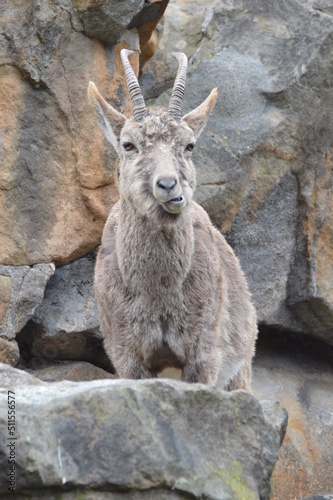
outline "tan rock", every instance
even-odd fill
[[[54,3],[46,3],[36,0],[19,6],[8,1],[2,16],[2,28],[8,42],[7,51],[0,56],[1,62],[7,64],[1,67],[0,75],[1,125],[4,167],[1,171],[0,186],[0,208],[1,212],[0,231],[0,260],[2,264],[20,265],[54,260],[59,263],[72,259],[96,245],[104,223],[100,213],[96,215],[82,194],[82,187],[92,190],[95,197],[103,200],[104,216],[115,198],[112,182],[114,178],[107,171],[103,144],[95,129],[86,101],[86,88],[89,79],[104,79],[103,88],[108,80],[106,59],[107,52],[100,43],[89,39],[84,34],[73,30],[68,14]],[[94,172],[94,182],[90,181],[93,174],[86,175],[89,170]]]
[[[16,366],[17,363],[20,355],[18,346],[16,341],[14,340],[10,340],[10,341],[0,337],[0,363],[3,363],[8,364],[12,366]]]
[[[156,28],[168,5],[169,0],[150,0],[144,4],[144,8],[137,18],[136,21],[138,25],[138,30],[140,42],[140,66],[142,67],[153,55],[158,48],[161,38],[161,28]]]
[[[126,113],[131,109],[119,54],[121,47],[139,48],[139,37],[135,26],[131,33],[125,32],[122,42],[116,46],[108,45],[86,36],[76,11],[70,2],[45,2],[41,0],[19,3],[5,0],[0,17],[0,36],[2,41],[0,56],[0,145],[2,164],[0,170],[0,262],[5,265],[30,265],[35,263],[54,261],[57,265],[66,263],[83,255],[98,244],[107,214],[117,199],[115,153],[106,145],[88,105],[87,88],[89,80],[94,80],[102,94],[114,105]],[[138,58],[136,54],[132,59],[138,73]]]
[[[333,149],[331,145],[316,171],[311,172],[311,189],[309,197],[305,197],[307,209],[303,218],[303,227],[308,249],[310,265],[309,294],[313,301],[313,305],[307,301],[296,309],[306,321],[311,313],[315,315],[317,320],[315,328],[317,335],[328,340],[333,344],[333,175]]]
[[[302,336],[290,337],[286,335],[278,337],[264,336],[259,338],[254,366],[253,385],[254,395],[261,399],[277,401],[287,410],[289,418],[287,432],[280,450],[280,455],[273,474],[273,493],[272,500],[299,499],[308,497],[315,494],[323,494],[333,490],[333,478],[331,473],[333,457],[333,374],[332,361],[333,351],[326,346],[317,344]]]
[[[12,284],[11,277],[9,276],[0,275],[0,325],[3,325],[5,321],[7,313],[10,303],[12,295]]]

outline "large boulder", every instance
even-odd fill
[[[129,498],[163,498],[159,496],[168,493],[170,498],[183,498],[189,495],[194,498],[206,497],[227,500],[243,497],[249,500],[270,498],[270,478],[280,445],[280,430],[285,424],[285,414],[279,406],[274,409],[274,426],[265,419],[271,412],[262,409],[258,401],[246,392],[227,393],[211,387],[168,380],[118,381],[101,380],[83,383],[64,382],[44,383],[25,373],[0,364],[1,374],[0,428],[3,435],[0,446],[0,459],[1,467],[0,492],[8,495],[7,472],[11,473],[16,493],[28,491],[38,499],[38,495],[94,488],[96,500],[100,491],[127,492]],[[17,426],[10,437],[6,432],[8,416],[8,390],[12,391],[10,401],[15,401]],[[9,471],[8,456],[10,452],[15,454],[15,468]]]
[[[52,262],[58,265],[67,263],[85,254],[99,243],[106,216],[117,197],[115,155],[108,147],[104,148],[104,140],[87,102],[87,88],[89,80],[93,80],[103,95],[117,108],[126,113],[130,110],[128,92],[119,55],[121,47],[139,49],[139,28],[148,39],[166,5],[162,0],[155,5],[164,4],[162,9],[151,6],[154,13],[139,15],[143,0],[92,2],[101,7],[102,3],[115,11],[127,2],[132,9],[130,30],[126,30],[120,15],[116,20],[118,33],[121,39],[117,45],[107,44],[87,36],[78,11],[70,0],[15,2],[4,0],[0,8],[0,156],[2,162],[0,172],[0,263],[8,265],[29,265]],[[139,56],[137,51],[132,60],[136,71],[139,71]],[[94,9],[89,9],[89,2],[81,2],[86,5],[90,15],[94,16]]]
[[[6,266],[0,265],[0,362],[4,362],[14,366],[18,362],[19,356],[19,352],[17,344],[15,340],[16,336],[29,321],[33,315],[36,309],[41,303],[43,299],[46,285],[48,281],[53,274],[55,269],[53,264],[37,264],[33,266]]]
[[[17,335],[31,318],[37,308],[42,302],[44,295],[46,286],[55,269],[53,264],[39,264],[32,266],[4,266],[0,265],[0,335],[9,340],[14,339]]]
[[[144,6],[145,0],[121,0],[116,2],[113,0],[106,0],[102,2],[97,2],[93,0],[72,0],[82,23],[85,33],[89,36],[111,44],[115,44],[119,42],[123,34],[135,16],[137,16]]]
[[[277,2],[234,0],[228,3],[208,2],[192,2],[190,7],[182,0],[177,0],[166,10],[165,35],[160,48],[145,67],[141,80],[145,87],[153,88],[152,96],[172,82],[170,52],[177,48],[187,53],[191,61],[185,94],[184,113],[200,104],[214,86],[218,87],[219,97],[211,117],[198,145],[194,158],[198,173],[196,198],[209,213],[216,226],[225,234],[239,257],[248,280],[261,324],[318,336],[333,345],[333,189],[332,185],[333,131],[333,96],[332,89],[333,55],[332,50],[333,18],[317,9],[315,3],[301,3],[296,0]],[[157,103],[166,104],[169,96],[165,93],[157,99]],[[154,71],[161,74],[161,80],[151,78]],[[172,76],[177,72],[175,61]]]
[[[168,0],[105,0],[102,2],[97,2],[93,0],[72,0],[81,22],[85,33],[90,37],[112,44],[118,43],[125,32],[134,28],[138,30],[140,46],[140,63],[142,64],[148,60],[153,54],[157,47],[159,38],[158,34],[154,31],[164,12],[168,4]]]
[[[42,363],[57,359],[89,361],[104,368],[111,369],[111,365],[102,347],[102,338],[100,337],[98,312],[93,287],[93,280],[96,251],[94,251],[84,257],[57,269],[47,285],[45,291],[44,299],[35,310],[30,320],[17,337],[23,360],[28,366],[36,367],[40,366],[39,359]]]

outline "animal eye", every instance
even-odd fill
[[[192,143],[191,143],[187,145],[185,149],[187,151],[191,152],[194,148],[194,144]]]
[[[128,142],[126,142],[122,144],[124,145],[123,146],[126,151],[131,151],[135,149],[135,147],[132,143]]]

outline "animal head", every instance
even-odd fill
[[[128,119],[105,101],[93,83],[89,82],[88,93],[89,101],[97,113],[99,120],[99,124],[107,139],[117,151],[120,158],[119,169],[119,184],[120,196],[125,198],[142,214],[149,217],[157,217],[162,220],[176,220],[181,213],[185,213],[194,192],[196,180],[195,170],[191,159],[192,151],[206,123],[217,97],[217,89],[214,89],[205,101],[193,111],[182,117],[181,107],[184,94],[187,65],[186,54],[177,53],[173,54],[180,62],[168,109],[152,107],[147,109],[136,77],[127,57],[134,52],[123,49],[121,55],[133,108],[133,116]]]

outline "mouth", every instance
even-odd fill
[[[177,214],[181,212],[185,206],[186,204],[186,200],[183,196],[179,196],[179,197],[171,199],[166,202],[161,203],[161,204],[164,209],[165,210],[170,213]]]

